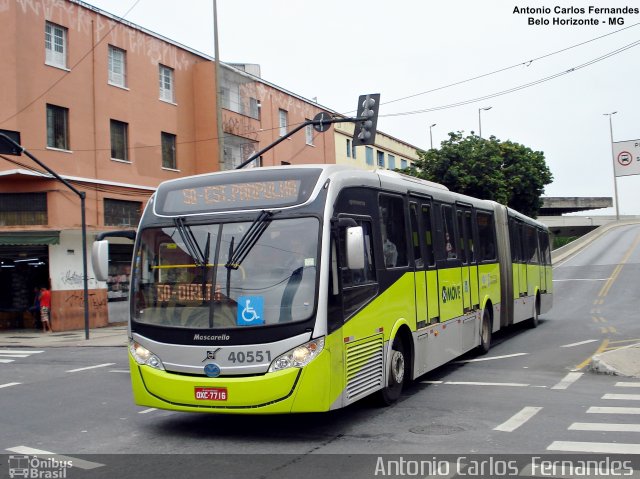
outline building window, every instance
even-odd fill
[[[126,87],[126,51],[122,49],[109,45],[108,62],[108,81],[110,84],[124,88]]]
[[[287,133],[288,121],[288,112],[285,110],[279,109],[279,135],[284,137]]]
[[[141,216],[142,206],[141,202],[117,200],[111,199],[104,199],[104,222],[105,226],[137,226]]]
[[[128,124],[126,123],[115,120],[111,120],[110,123],[111,147],[111,158],[116,160],[129,161],[128,156]]]
[[[374,165],[373,154],[373,149],[370,147],[366,146],[365,149],[366,164],[370,166],[372,166]]]
[[[351,158],[352,147],[352,143],[351,139],[346,139],[346,154],[347,158]]]
[[[0,226],[35,225],[45,225],[48,223],[47,212],[47,198],[46,193],[0,193]]]
[[[260,101],[254,98],[250,97],[249,100],[249,116],[257,120],[261,119],[260,118],[260,112],[261,106]]]
[[[402,169],[406,169],[408,165],[407,162],[407,160],[403,159],[400,160],[401,167]]]
[[[385,156],[384,152],[378,150],[377,153],[377,161],[378,167],[383,168],[385,168]]]
[[[306,144],[309,145],[313,145],[314,134],[312,133],[314,132],[313,125],[307,125],[305,128],[305,132]],[[307,118],[305,121],[309,121]]]
[[[161,133],[162,153],[162,168],[177,169],[176,152],[176,135],[168,133],[163,132]]]
[[[66,108],[47,104],[47,146],[53,148],[65,150],[69,150],[69,141],[68,118],[69,110]]]
[[[174,89],[174,71],[173,69],[163,65],[159,65],[159,86],[160,100],[161,100],[173,103],[175,102]]]
[[[67,68],[67,28],[54,24],[50,22],[46,22],[45,27],[45,47],[46,55],[45,62],[49,65],[61,68]]]
[[[395,161],[395,156],[390,154],[388,156],[388,167],[390,170],[394,170],[396,168]]]

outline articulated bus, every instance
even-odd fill
[[[444,186],[389,171],[366,171],[334,165],[308,165],[225,171],[162,182],[146,207],[136,234],[130,287],[129,358],[134,399],[138,405],[180,411],[255,414],[325,411],[341,408],[372,394],[384,405],[397,400],[405,383],[471,350],[489,351],[493,332],[527,320],[533,327],[552,304],[552,272],[548,231],[545,226],[500,204],[453,193]],[[99,280],[107,277],[107,240],[100,238],[93,247],[94,269]]]

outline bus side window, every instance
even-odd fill
[[[420,244],[420,234],[418,224],[418,220],[417,205],[411,202],[410,207],[411,237],[412,245],[414,253],[415,268],[421,269],[424,268],[424,261],[422,255]]]
[[[445,248],[445,259],[455,259],[458,257],[454,223],[453,208],[449,205],[442,205],[442,215],[444,239],[443,243]]]
[[[475,259],[474,244],[472,222],[472,215],[471,211],[465,211],[464,214],[465,229],[468,243],[467,247],[468,257],[468,263],[475,263],[476,257]]]
[[[496,251],[493,214],[482,212],[477,212],[476,219],[478,228],[479,244],[480,251],[477,258],[481,261],[491,261],[496,259]]]
[[[433,236],[432,218],[431,213],[432,209],[430,204],[423,204],[421,209],[422,213],[422,219],[424,231],[424,236],[426,248],[426,258],[425,258],[427,266],[431,266],[435,265],[435,258]]]
[[[359,219],[355,221],[363,228],[365,256],[363,269],[352,270],[348,268],[343,264],[341,269],[342,273],[342,283],[344,288],[356,285],[376,282],[375,267],[373,256],[372,243],[372,227],[370,222]],[[346,242],[346,228],[340,233],[340,243],[341,257],[343,261],[346,256],[346,250],[345,246]]]
[[[383,250],[385,265],[388,268],[408,265],[407,254],[405,220],[403,200],[401,197],[394,197],[380,194],[379,203],[380,221]]]

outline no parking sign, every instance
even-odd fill
[[[628,140],[630,141],[614,142],[613,144],[614,172],[616,177],[623,176],[637,175],[640,174],[640,140]]]

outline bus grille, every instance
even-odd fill
[[[346,398],[349,403],[354,401],[374,391],[379,389],[383,386],[384,370],[384,342],[383,335],[380,334],[362,341],[347,345],[346,356],[346,378],[347,382],[346,391]]]

